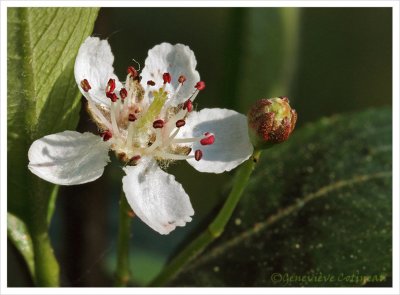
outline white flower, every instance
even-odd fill
[[[101,176],[109,159],[108,151],[112,149],[124,164],[123,189],[130,205],[138,217],[153,229],[162,234],[167,234],[179,226],[183,226],[190,221],[194,212],[188,196],[180,184],[170,175],[160,168],[159,164],[166,167],[170,161],[185,160],[197,170],[203,172],[220,173],[231,170],[249,158],[253,150],[248,134],[246,117],[234,111],[225,109],[204,109],[199,112],[193,110],[192,103],[196,96],[205,86],[195,68],[197,63],[194,54],[188,47],[181,44],[172,45],[164,42],[149,51],[141,77],[133,67],[129,67],[125,84],[119,81],[112,66],[114,58],[107,40],[90,37],[81,45],[75,64],[75,78],[79,88],[88,101],[88,111],[102,132],[100,136],[89,133],[79,133],[72,130],[46,136],[33,142],[28,152],[30,172],[52,183],[63,185],[74,185],[93,181]]]

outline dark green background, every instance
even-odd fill
[[[271,67],[246,69],[248,47],[255,44],[248,42],[250,26],[256,11],[257,17],[273,17],[282,11],[276,8],[101,8],[93,35],[108,39],[115,55],[115,69],[121,80],[125,77],[126,67],[132,64],[132,57],[143,65],[148,49],[161,42],[182,43],[190,46],[197,56],[199,74],[208,86],[197,98],[198,108],[209,107],[226,107],[245,113],[248,106],[257,99],[270,96],[288,95],[299,116],[298,127],[322,117],[340,113],[361,110],[374,106],[392,105],[392,12],[390,8],[312,8],[300,9],[300,20],[294,32],[298,41],[293,75],[286,76],[289,87],[285,93],[270,93],[271,85],[262,85],[263,74],[268,79],[276,74]],[[65,286],[110,286],[114,261],[119,191],[121,187],[122,172],[116,161],[107,167],[105,177],[86,185],[62,188],[60,194],[52,227],[52,239],[62,268],[62,281]],[[226,195],[226,181],[230,179],[230,172],[223,175],[200,174],[185,163],[178,163],[169,169],[183,185],[190,196],[196,214],[192,222],[184,228],[179,228],[168,236],[162,236],[150,229],[139,220],[135,218],[132,234],[132,271],[137,284],[145,283],[159,270],[169,255],[174,252],[185,237],[195,233],[200,223],[206,223],[213,211]],[[10,244],[9,251],[9,286],[31,284],[21,259]],[[278,18],[275,32],[259,38],[260,44],[267,42],[278,45],[281,39]],[[97,130],[83,110],[78,131]],[[260,56],[263,61],[273,60],[279,52],[271,50]],[[244,80],[248,88],[243,90]]]

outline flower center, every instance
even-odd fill
[[[192,152],[191,146],[197,142],[204,146],[214,144],[215,136],[207,131],[202,137],[187,138],[177,138],[180,129],[187,124],[185,120],[193,108],[192,102],[199,92],[205,88],[205,84],[202,80],[194,85],[194,90],[191,96],[183,103],[174,108],[166,101],[173,101],[177,96],[186,80],[185,76],[181,75],[178,79],[179,84],[176,89],[167,91],[166,87],[173,79],[169,73],[163,73],[163,84],[159,85],[158,91],[150,91],[149,87],[157,86],[153,80],[146,81],[147,89],[143,88],[140,82],[141,78],[134,67],[129,67],[126,82],[120,90],[116,90],[116,83],[114,79],[110,79],[104,89],[106,97],[110,99],[110,107],[96,104],[91,97],[91,90],[90,81],[83,79],[80,86],[87,94],[89,111],[98,126],[102,131],[101,135],[105,141],[110,141],[111,147],[120,159],[128,165],[136,165],[142,157],[149,156],[161,161],[187,160],[191,158],[200,161],[204,153],[199,149]]]

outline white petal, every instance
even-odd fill
[[[110,78],[116,80],[116,93],[121,89],[122,85],[114,73],[113,63],[114,59],[110,46],[107,40],[101,40],[97,37],[88,37],[81,46],[78,53],[75,63],[75,70],[74,68],[76,82],[80,90],[85,97],[90,98],[97,104],[110,105],[110,99],[105,96],[105,89]],[[87,79],[91,87],[88,93],[83,90],[80,85],[81,81]]]
[[[203,146],[198,142],[193,145],[193,152],[198,149],[202,150],[203,156],[199,162],[192,158],[188,160],[189,164],[199,171],[204,172],[220,173],[231,170],[249,158],[253,151],[253,147],[250,141],[247,128],[247,117],[232,110],[214,108],[212,109],[204,109],[199,112],[192,112],[186,120],[186,124],[182,129],[182,137],[203,137],[205,132],[213,133],[215,137],[215,142],[211,145]]]
[[[32,173],[43,179],[56,184],[65,185],[72,185],[86,183],[94,180],[100,177],[103,173],[104,167],[109,161],[108,151],[109,149],[109,144],[101,139],[101,137],[90,133],[81,133],[73,131],[66,131],[54,134],[43,137],[33,142],[28,152],[29,163],[28,167]]]
[[[161,234],[168,234],[178,226],[182,226],[191,221],[191,217],[194,213],[193,209],[188,196],[180,184],[174,179],[176,178],[160,169],[155,161],[147,161],[143,158],[137,166],[128,166],[124,168],[126,174],[123,178],[123,189],[127,198],[128,202],[137,216],[150,227]]]
[[[142,79],[142,84],[145,89],[147,88],[147,81],[152,80],[157,84],[153,87],[148,88],[151,90],[157,90],[163,83],[163,74],[167,72],[171,74],[172,79],[171,84],[167,84],[166,90],[175,92],[175,91],[179,84],[178,80],[179,76],[184,75],[186,79],[177,96],[173,100],[167,103],[175,106],[186,101],[194,91],[195,84],[200,81],[200,76],[196,69],[197,62],[193,51],[187,46],[180,44],[172,45],[168,43],[162,43],[149,50],[148,55],[145,61],[145,66],[141,73]]]

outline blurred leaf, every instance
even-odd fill
[[[227,58],[227,70],[231,78],[225,88],[223,95],[230,100],[234,97],[238,108],[246,111],[256,99],[288,95],[291,81],[296,63],[298,43],[298,34],[300,13],[298,8],[258,8],[237,11],[233,16],[233,21],[231,28],[233,38],[230,43]],[[233,79],[238,83],[232,83]]]
[[[367,7],[354,9],[339,7],[327,9],[323,7],[318,8],[302,8],[301,13],[299,57],[290,98],[294,97],[297,111],[300,115],[301,123],[314,121],[321,117],[343,112],[358,111],[371,107],[383,106],[392,104],[393,96],[392,55],[392,9],[388,7],[371,8]]]
[[[27,154],[30,144],[36,139],[46,134],[61,131],[67,129],[75,129],[78,121],[79,103],[80,94],[75,84],[73,73],[74,60],[80,45],[87,36],[92,32],[95,20],[98,12],[98,8],[8,8],[8,42],[7,47],[8,83],[7,87],[8,131],[8,210],[20,218],[29,228],[35,247],[35,238],[40,236],[41,243],[50,245],[47,236],[47,220],[50,197],[54,186],[31,174],[27,168],[28,161]],[[45,255],[46,251],[42,249],[38,255]]]
[[[25,224],[18,218],[12,214],[8,213],[7,216],[7,233],[9,238],[17,249],[22,255],[24,259],[33,278],[34,278],[34,265],[33,250],[32,241],[27,228]]]
[[[211,248],[185,269],[171,285],[180,286],[357,286],[372,282],[382,282],[386,285],[390,285],[392,251],[391,228],[392,123],[391,110],[383,109],[325,119],[296,132],[288,142],[265,152],[251,180],[243,198],[224,234],[213,244]],[[292,276],[313,276],[314,281],[294,279],[290,282],[284,281]],[[317,281],[319,275],[334,277],[331,282]],[[274,278],[279,280],[274,282],[272,276],[277,273]]]
[[[129,263],[131,270],[132,274],[130,282],[131,282],[132,286],[138,287],[145,286],[161,271],[166,262],[166,257],[157,253],[149,252],[148,248],[138,247],[134,246],[130,248]],[[110,278],[115,275],[116,259],[116,251],[107,256],[106,264],[105,265],[105,269]]]

